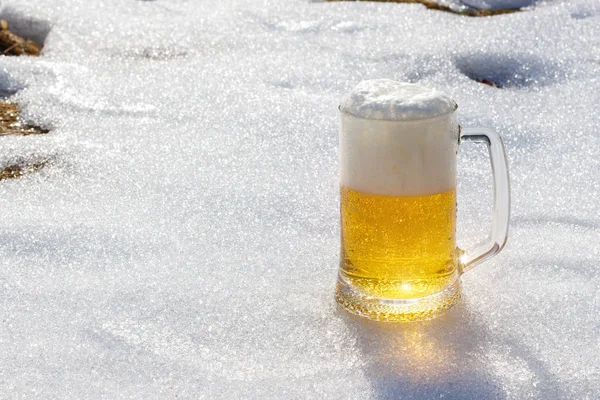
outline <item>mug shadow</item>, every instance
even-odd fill
[[[434,398],[455,399],[487,399],[504,398],[505,394],[495,381],[482,361],[481,352],[489,338],[489,333],[483,325],[477,323],[477,318],[468,308],[464,301],[460,303],[443,316],[431,321],[402,323],[376,322],[352,315],[338,307],[337,312],[349,329],[355,335],[358,348],[366,361],[364,372],[379,399],[430,399]]]

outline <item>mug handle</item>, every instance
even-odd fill
[[[466,142],[485,143],[488,147],[492,170],[494,189],[494,208],[491,231],[487,239],[466,250],[459,250],[460,255],[459,260],[462,273],[491,258],[500,252],[505,245],[507,240],[510,215],[510,190],[508,169],[506,155],[502,138],[495,132],[487,128],[466,128],[459,131],[459,143]]]

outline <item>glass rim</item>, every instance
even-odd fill
[[[350,113],[343,110],[341,104],[338,107],[338,111],[344,116],[351,117],[358,120],[371,121],[377,121],[395,123],[416,123],[420,122],[431,121],[444,118],[449,116],[456,112],[458,108],[458,104],[453,101],[454,105],[452,110],[442,114],[431,117],[419,118],[415,119],[403,120],[388,119],[382,118],[371,118],[359,116]]]

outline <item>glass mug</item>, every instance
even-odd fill
[[[502,139],[497,133],[485,128],[463,129],[458,125],[456,115],[457,104],[450,100],[454,106],[449,112],[433,117],[397,120],[375,119],[352,115],[340,107],[341,127],[339,135],[341,244],[340,265],[335,296],[338,303],[350,312],[376,320],[389,321],[414,321],[434,318],[451,308],[460,298],[460,275],[502,251],[507,239],[510,208],[509,180],[506,157]],[[486,240],[465,251],[456,247],[456,159],[458,144],[466,141],[483,143],[488,146],[493,174],[494,190],[494,211],[491,234]]]

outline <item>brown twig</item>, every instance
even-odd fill
[[[18,43],[14,43],[13,45],[2,51],[2,54],[6,54],[8,53],[14,48],[20,44]]]

